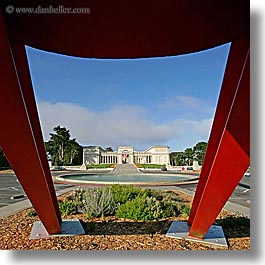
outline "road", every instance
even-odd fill
[[[229,199],[229,201],[243,206],[246,207],[250,208],[250,177],[243,177],[241,181],[232,194]],[[186,185],[182,187],[180,186],[183,190],[187,190],[195,193],[197,185],[195,184],[191,184],[193,185]]]
[[[18,181],[16,176],[12,173],[6,174],[2,174],[1,172],[0,177],[0,208],[8,205],[22,201],[27,199],[27,197],[21,185]],[[67,184],[55,184],[55,190],[58,191],[74,186]],[[54,175],[60,174],[56,172]]]

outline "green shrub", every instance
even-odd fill
[[[84,207],[86,211],[86,214],[88,218],[93,216],[96,217],[100,217],[113,214],[116,208],[116,204],[114,200],[112,190],[108,187],[103,187],[101,188],[91,188],[86,191],[84,195]]]
[[[120,207],[116,210],[115,215],[116,217],[129,219],[138,220],[150,220],[154,219],[154,216],[152,211],[147,205],[146,198],[144,197],[138,197],[133,200],[129,201],[128,201],[124,204],[120,205]]]
[[[76,205],[73,201],[69,200],[65,200],[67,201],[60,201],[59,204],[59,208],[62,215],[65,216],[70,215],[76,212]]]
[[[185,217],[189,217],[191,208],[189,205],[185,205],[181,210],[181,216]]]
[[[183,198],[179,197],[176,193],[172,192],[164,191],[150,190],[149,198],[151,196],[155,198],[156,200],[160,202],[159,204],[162,211],[160,215],[159,214],[159,218],[165,218],[170,217],[177,216],[181,214],[181,210],[183,206]]]
[[[159,201],[154,197],[144,197],[139,196],[133,200],[129,201],[124,204],[120,205],[120,207],[116,210],[115,215],[116,217],[137,220],[156,220],[169,217],[178,215],[180,210],[179,209],[179,204],[175,205],[174,203],[170,204],[171,203],[163,203],[163,201]]]
[[[85,209],[84,208],[84,200],[85,202],[84,197],[85,191],[80,188],[78,188],[74,190],[66,199],[66,200],[74,202],[76,206],[76,212],[79,213],[84,213]]]
[[[81,205],[83,203],[84,199],[84,193],[85,191],[80,188],[78,188],[74,190],[67,198],[67,200],[70,200],[74,202],[78,205]]]
[[[136,187],[132,185],[123,185],[115,184],[111,186],[111,187],[114,199],[117,204],[123,204],[127,202],[127,201],[131,201],[140,196],[147,196],[146,192],[138,187]]]
[[[30,210],[27,214],[29,217],[33,217],[37,216],[37,212],[35,210]]]
[[[145,199],[148,210],[152,212],[152,216],[151,220],[156,219],[156,220],[163,217],[163,204],[154,197],[146,197]]]
[[[160,191],[160,193],[159,194],[163,196],[163,201],[166,202],[179,202],[183,203],[186,202],[185,199],[184,199],[175,193],[174,192],[164,191]]]
[[[163,208],[162,206],[163,211],[162,218],[166,218],[170,217],[179,216],[181,214],[182,204],[177,202],[163,202],[162,200]]]
[[[186,214],[187,216],[189,213],[189,209],[182,208],[184,200],[174,192],[161,191],[150,189],[143,189],[130,185],[123,185],[115,184],[110,187],[90,188],[85,191],[79,188],[73,191],[71,195],[67,197],[67,201],[59,203],[60,210],[63,215],[68,215],[76,212],[85,213],[88,219],[92,217],[103,217],[107,215],[111,215],[115,213],[117,217],[136,220],[153,220]]]
[[[180,201],[183,201],[177,194],[170,192],[147,189],[142,190],[142,189],[129,185],[125,186],[117,185],[113,185],[112,188],[114,196],[115,201],[119,206],[115,213],[117,217],[136,220],[155,220],[174,216],[178,216],[181,212],[183,205]]]

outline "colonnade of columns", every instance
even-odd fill
[[[113,155],[109,154],[110,155],[102,154],[101,155],[99,161],[99,163],[106,164],[114,164],[118,163],[118,157],[117,155]],[[135,155],[133,160],[135,164],[136,163],[142,163],[151,164],[152,162],[152,156],[150,155]]]
[[[100,158],[100,163],[107,164],[116,164],[117,162],[117,156],[113,155],[102,155]]]
[[[152,156],[150,155],[135,155],[134,158],[134,162],[137,163],[144,163],[148,164],[152,163]]]

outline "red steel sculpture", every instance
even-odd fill
[[[189,236],[202,239],[205,235],[239,182],[250,163],[250,65],[249,42],[250,3],[246,0],[200,0],[183,1],[179,0],[141,0],[129,1],[120,0],[56,1],[20,1],[1,1],[0,26],[0,103],[1,118],[0,123],[0,145],[32,204],[49,234],[61,233],[61,217],[50,171],[48,165],[25,49],[25,45],[51,52],[74,56],[90,58],[140,58],[170,56],[195,52],[218,46],[227,43],[231,43],[230,51],[206,154],[188,222],[190,226]],[[58,13],[58,7],[62,10],[67,8],[67,13]]]

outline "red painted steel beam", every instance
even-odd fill
[[[242,39],[244,40],[239,40],[232,43],[230,49],[225,73],[221,89],[214,119],[204,161],[196,191],[193,201],[191,210],[188,222],[190,224],[192,223],[198,207],[205,186],[208,179],[211,168],[218,148],[219,143],[221,139],[232,105],[232,104],[240,78],[241,78],[242,70],[244,66],[249,48],[249,39]]]
[[[46,178],[40,155],[38,150],[31,123],[20,85],[17,70],[14,63],[3,19],[0,12],[0,96],[0,111],[2,114],[0,124],[0,144],[8,160],[28,197],[49,234],[61,233],[60,222],[57,216],[56,210],[53,204],[52,196]]]
[[[43,138],[39,120],[38,113],[33,89],[31,79],[26,53],[24,45],[18,44],[11,44],[11,48],[20,83],[20,85],[26,107],[30,121],[32,129],[38,150],[42,164],[45,176],[56,212],[58,218],[61,222],[61,216],[56,195],[48,162],[45,147],[43,142]]]
[[[193,221],[190,228],[189,236],[202,239],[206,234],[212,224],[238,184],[250,163],[250,77],[249,52],[248,52],[245,65],[242,70],[242,73],[232,105],[226,125],[219,144],[217,150],[209,175],[208,179],[206,184]]]

